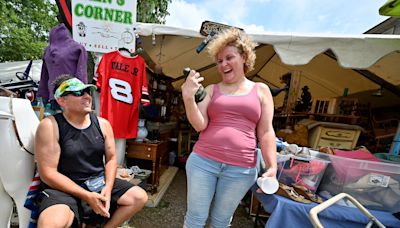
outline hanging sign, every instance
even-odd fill
[[[213,33],[217,34],[218,33],[226,29],[234,27],[235,26],[232,26],[219,23],[210,21],[204,21],[201,26],[200,31],[200,32],[203,36],[207,36]],[[236,28],[243,31],[243,29],[241,28],[235,27]]]
[[[72,0],[72,21],[73,39],[85,46],[86,50],[95,52],[106,53],[122,47],[126,48],[133,52],[135,49],[135,40],[134,25],[136,22],[136,0]]]
[[[200,44],[196,49],[196,52],[199,54],[215,36],[218,33],[226,29],[234,27],[229,25],[221,24],[216,22],[208,21],[204,21],[201,26],[200,31],[201,34],[206,37]],[[235,27],[236,28],[243,31],[243,29]]]

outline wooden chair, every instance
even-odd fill
[[[376,115],[371,115],[371,124],[372,128],[373,136],[376,141],[376,146],[379,150],[382,145],[381,144],[381,140],[385,140],[386,139],[391,141],[389,142],[391,142],[396,134],[397,129],[399,125],[400,121],[399,119],[392,118],[377,120],[375,116]]]
[[[315,99],[312,104],[311,112],[317,114],[326,114],[330,113],[331,98],[320,98],[319,99]]]

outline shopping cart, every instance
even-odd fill
[[[353,197],[346,193],[339,193],[331,198],[316,206],[311,209],[309,213],[309,217],[312,223],[315,228],[322,228],[324,227],[320,222],[318,218],[318,213],[322,211],[344,198],[348,198],[364,215],[368,217],[369,221],[367,225],[366,224],[366,228],[370,228],[374,224],[381,228],[385,228],[385,226],[374,216],[362,205]]]

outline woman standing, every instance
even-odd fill
[[[218,71],[222,77],[222,81],[205,87],[207,94],[204,100],[198,103],[195,102],[194,96],[204,78],[197,72],[191,71],[182,87],[182,92],[187,118],[195,130],[201,133],[186,164],[188,192],[187,212],[185,218],[184,227],[192,228],[205,226],[209,213],[211,227],[229,227],[234,213],[238,205],[249,189],[255,183],[258,173],[256,166],[257,156],[256,152],[257,140],[261,147],[262,153],[266,163],[269,167],[263,176],[276,176],[277,169],[275,135],[272,124],[274,106],[272,97],[268,86],[262,83],[256,83],[249,80],[245,77],[246,73],[253,69],[256,57],[254,49],[256,45],[244,32],[233,28],[220,33],[209,45],[208,50],[210,55],[215,58]]]

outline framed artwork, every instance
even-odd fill
[[[44,118],[44,107],[36,106],[32,106],[33,109],[36,115],[40,121]]]

